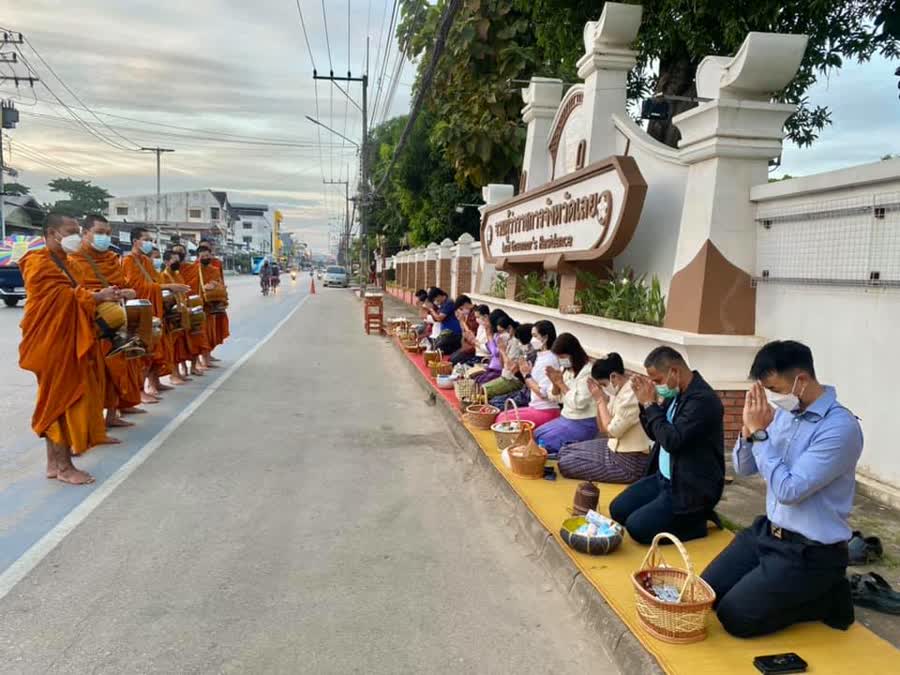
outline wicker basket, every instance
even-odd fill
[[[442,375],[446,376],[452,374],[453,368],[453,364],[448,361],[437,361],[432,363],[428,366],[432,373],[432,377],[436,378]]]
[[[527,430],[527,442],[505,450],[510,460],[510,470],[517,476],[529,479],[543,479],[544,469],[548,455],[545,449],[538,446],[534,443],[532,432]]]
[[[432,363],[441,362],[443,357],[441,350],[426,350],[423,354],[424,361],[425,365],[430,367]]]
[[[477,384],[473,379],[465,378],[461,378],[455,381],[454,386],[455,394],[460,401],[466,400],[471,402],[475,399],[477,392]]]
[[[668,533],[659,533],[654,539],[638,571],[631,576],[635,591],[637,613],[645,630],[656,638],[669,643],[682,644],[702,641],[706,636],[706,620],[715,599],[715,592],[704,580],[695,574],[692,563],[685,548],[678,538]],[[675,545],[688,570],[672,568],[667,565],[660,551],[660,542],[666,538]],[[646,585],[655,586],[664,584],[680,588],[678,603],[665,602],[647,589]]]
[[[504,413],[508,412],[511,403],[515,412],[515,422],[508,421],[501,423],[496,423],[491,426],[497,445],[499,452],[508,448],[526,443],[530,437],[529,434],[534,430],[535,426],[533,422],[520,419],[518,407],[514,400],[510,398],[506,402],[504,406]],[[516,424],[514,429],[505,428]]]
[[[500,412],[498,408],[490,405],[486,402],[471,405],[466,408],[466,419],[470,425],[476,428],[484,430],[489,430],[494,423]]]

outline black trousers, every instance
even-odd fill
[[[715,590],[717,598],[714,607],[725,630],[736,637],[751,637],[773,633],[795,623],[826,620],[842,612],[850,624],[853,620],[852,605],[845,576],[848,557],[846,544],[823,545],[812,542],[779,539],[771,535],[769,519],[760,515],[751,527],[740,532],[731,543],[707,568],[701,575]]]
[[[677,514],[673,512],[672,490],[670,481],[658,473],[643,478],[627,488],[609,504],[611,518],[623,525],[634,540],[641,544],[649,545],[657,533],[668,532],[685,541],[705,537],[707,533],[707,513]]]

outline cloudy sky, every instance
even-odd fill
[[[322,180],[352,180],[357,171],[356,148],[305,120],[309,114],[354,140],[360,137],[361,114],[335,89],[323,81],[314,87],[311,60],[301,29],[296,0],[21,0],[3,0],[0,17],[2,27],[24,33],[38,54],[26,45],[22,52],[52,91],[39,84],[33,93],[26,87],[17,93],[22,122],[12,136],[12,164],[41,201],[52,199],[45,182],[63,174],[92,179],[116,195],[151,194],[155,189],[155,157],[129,150],[135,146],[164,146],[177,151],[164,157],[163,190],[226,189],[234,200],[265,202],[284,211],[288,227],[321,252],[328,248],[331,225],[343,214],[343,186],[325,187]],[[850,64],[809,91],[811,103],[831,106],[834,123],[811,150],[786,146],[781,173],[801,175],[872,161],[889,152],[900,153],[900,108],[892,64],[878,58],[865,65]],[[376,120],[407,111],[414,66],[397,67],[395,42],[387,37],[393,3],[384,0],[300,0],[316,68],[326,71],[362,73],[367,34],[371,40],[370,101],[376,98],[385,48],[391,43]],[[54,96],[63,100],[84,123],[76,122]],[[16,93],[9,83],[0,86],[0,94]]]
[[[146,194],[155,192],[155,157],[104,143],[73,118],[54,96],[61,98],[94,132],[123,147],[160,146],[177,150],[163,159],[163,191],[210,188],[227,190],[234,201],[262,201],[285,212],[286,227],[320,251],[328,248],[330,223],[343,216],[344,187],[323,187],[323,180],[354,180],[358,169],[356,148],[305,120],[310,115],[357,142],[361,136],[361,113],[326,81],[314,86],[310,55],[303,37],[296,0],[31,0],[16,2],[2,1],[0,26],[23,33],[58,79],[27,45],[22,52],[50,89],[38,84],[34,92],[21,87],[16,102],[21,114],[19,128],[12,132],[12,165],[20,170],[20,179],[42,200],[52,199],[45,183],[63,173],[92,180],[116,195]],[[367,34],[371,37],[370,102],[376,98],[393,3],[382,0],[330,0],[308,0],[300,0],[316,68],[345,75],[362,74]],[[399,67],[392,39],[376,120],[407,111],[414,66]],[[16,91],[8,82],[0,87],[3,97]],[[99,117],[85,111],[65,86]],[[359,84],[349,90],[359,102]],[[246,139],[273,144],[251,146]],[[27,69],[21,64],[16,69],[21,76]]]

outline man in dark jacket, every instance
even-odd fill
[[[669,532],[686,541],[706,536],[708,519],[716,520],[713,510],[721,497],[724,486],[724,408],[717,394],[697,371],[692,371],[678,352],[670,347],[658,347],[650,353],[644,363],[648,375],[633,377],[633,388],[642,410],[640,418],[645,431],[654,444],[646,477],[626,489],[610,505],[610,517],[625,526],[632,538],[641,544],[650,544],[655,535],[661,532]]]

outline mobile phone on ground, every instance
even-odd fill
[[[754,658],[754,665],[761,673],[782,675],[785,674],[806,672],[808,663],[795,653],[783,653],[783,654],[759,656]]]

